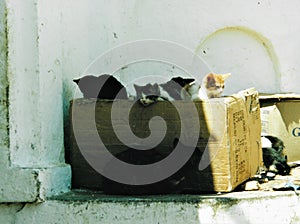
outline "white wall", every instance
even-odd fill
[[[91,62],[104,53],[119,45],[145,39],[156,39],[178,44],[179,48],[188,50],[170,51],[170,59],[179,58],[188,51],[203,58],[207,64],[207,68],[199,68],[199,73],[191,59],[190,66],[193,73],[188,74],[180,68],[182,62],[172,65],[157,62],[135,63],[117,71],[116,75],[125,83],[145,75],[149,76],[156,75],[162,80],[175,75],[192,75],[200,79],[208,68],[216,72],[231,72],[232,76],[226,85],[226,95],[244,88],[255,86],[259,91],[270,92],[292,91],[300,93],[299,87],[300,57],[300,27],[298,23],[300,16],[300,2],[296,0],[285,1],[281,0],[242,1],[238,0],[204,0],[198,1],[164,0],[160,1],[140,0],[54,0],[50,2],[46,0],[1,0],[1,31],[5,30],[5,19],[7,15],[7,27],[8,43],[4,34],[0,35],[1,46],[5,50],[1,51],[0,77],[1,97],[0,109],[1,117],[1,130],[6,142],[9,133],[9,144],[0,143],[0,165],[27,168],[21,171],[28,173],[28,182],[35,186],[43,186],[52,192],[52,185],[59,190],[59,184],[64,192],[69,188],[69,169],[63,162],[63,117],[67,127],[69,102],[73,97],[78,88],[73,84],[72,79],[82,75]],[[110,73],[120,55],[115,55],[106,58],[101,69]],[[10,190],[10,195],[2,191],[2,196],[8,198],[15,195],[9,184],[1,185],[1,189]],[[12,175],[8,172],[3,172],[0,176],[5,174],[6,182],[20,174],[14,170]],[[27,200],[34,200],[40,194],[41,188],[32,191],[32,196]],[[156,49],[158,58],[167,45]],[[6,88],[9,84],[9,105],[7,105]],[[189,65],[188,57],[183,57],[185,65]],[[61,173],[67,177],[56,180]],[[51,168],[53,173],[46,171],[42,168]],[[129,54],[134,56],[136,52],[131,49]],[[22,186],[22,182],[18,182],[17,186]],[[21,195],[17,201],[24,199]],[[64,167],[58,173],[60,166]],[[147,78],[139,81],[146,82]],[[32,169],[38,167],[38,171]],[[48,180],[43,182],[43,178]]]
[[[72,89],[76,87],[70,82],[73,78],[83,75],[82,73],[95,58],[114,47],[127,42],[145,39],[155,39],[171,41],[184,46],[202,57],[207,63],[210,69],[216,72],[231,72],[232,76],[226,86],[226,95],[244,88],[255,86],[259,91],[271,93],[285,91],[299,92],[300,79],[297,75],[300,70],[299,60],[300,28],[297,24],[300,17],[299,11],[300,7],[300,2],[296,0],[285,2],[281,0],[268,1],[210,0],[195,1],[165,0],[158,2],[148,0],[142,1],[104,1],[90,1],[78,0],[62,4],[63,10],[62,18],[63,30],[63,47],[64,55],[63,59],[64,83],[67,102],[72,96]],[[125,83],[139,76],[156,74],[167,75],[182,75],[181,71],[168,66],[158,66],[146,64],[140,65],[135,64],[117,73]],[[114,63],[114,57],[107,61],[107,66]],[[205,74],[191,74],[200,78]]]

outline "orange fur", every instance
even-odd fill
[[[225,74],[221,74],[209,73],[203,79],[202,83],[201,88],[204,88],[201,90],[204,90],[208,98],[211,98],[220,97],[223,91],[225,86],[224,83],[226,79],[230,76],[230,73]]]
[[[186,85],[182,88],[181,94],[181,98],[184,100],[202,100],[210,98],[214,98],[221,97],[223,91],[225,86],[224,84],[226,79],[232,74],[229,73],[225,74],[221,74],[209,73],[202,79],[202,83],[200,87],[199,83],[195,83],[197,82],[190,83]]]

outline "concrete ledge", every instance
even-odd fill
[[[38,168],[23,168],[19,167],[9,168],[3,168],[0,173],[0,203],[32,202],[41,201],[45,200],[47,197],[60,194],[62,193],[69,192],[70,188],[71,178],[71,169],[69,165],[65,164],[59,164],[59,165],[50,167]]]
[[[168,223],[172,224],[193,223],[251,223],[255,224],[260,223],[300,223],[300,201],[298,196],[293,192],[238,192],[219,195],[174,195],[133,197],[117,196],[110,196],[95,192],[79,191],[73,191],[50,199],[42,203],[36,204],[25,204],[24,208],[19,208],[15,216],[15,223],[106,223],[110,224],[119,223],[148,223]]]
[[[1,170],[0,177],[0,202],[31,202],[36,201],[39,194],[37,176],[38,178],[38,172],[35,170],[26,169],[18,168],[7,168]]]

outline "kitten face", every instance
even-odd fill
[[[135,84],[134,83],[134,87],[136,91],[136,98],[142,105],[147,106],[158,101],[162,101],[163,100],[160,96],[160,91],[159,86],[156,82],[155,84],[148,84],[144,86],[139,86]]]
[[[224,83],[227,78],[231,75],[230,73],[224,74],[220,74],[208,73],[203,79],[201,87],[201,91],[203,91],[204,90],[208,98],[214,98],[219,97],[222,95],[225,85]]]

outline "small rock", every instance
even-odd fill
[[[274,178],[276,175],[276,174],[272,172],[269,172],[265,175],[270,178]]]
[[[250,191],[259,190],[260,188],[259,182],[257,181],[250,181],[246,183],[245,186],[245,191]]]

